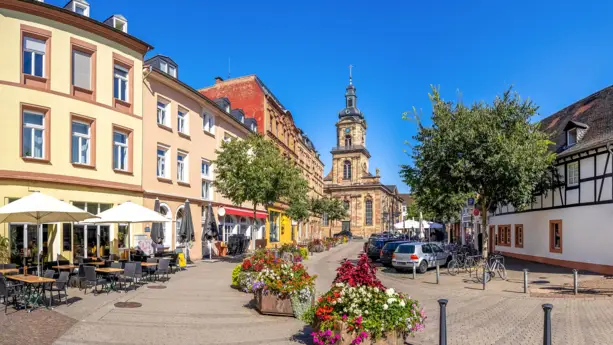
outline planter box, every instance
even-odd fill
[[[395,331],[389,332],[383,337],[374,342],[368,337],[361,345],[405,345],[405,334],[400,334]],[[351,342],[355,339],[357,335],[352,332],[351,333],[347,331],[346,323],[341,322],[337,322],[336,326],[335,324],[334,334],[340,334],[341,338],[337,345],[351,345]],[[319,326],[318,324],[316,328],[318,330]]]
[[[287,316],[292,317],[294,316],[293,312],[292,303],[290,298],[280,298],[277,296],[270,294],[265,296],[260,289],[254,293],[255,296],[256,308],[261,314],[268,315]]]

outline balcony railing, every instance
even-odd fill
[[[350,151],[363,150],[367,150],[365,146],[361,145],[351,145],[349,146],[338,146],[333,148],[332,151]]]

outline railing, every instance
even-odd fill
[[[348,146],[338,146],[333,148],[332,151],[348,151],[363,150],[367,150],[365,146],[363,145],[350,145]]]

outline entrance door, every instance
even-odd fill
[[[490,225],[489,228],[488,250],[488,253],[490,253],[494,251],[495,249],[495,225]]]
[[[350,233],[350,221],[343,221],[342,224],[342,231],[349,231]]]

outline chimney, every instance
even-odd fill
[[[215,84],[217,84],[222,82],[225,80],[222,77],[218,76],[216,77],[215,78]]]

